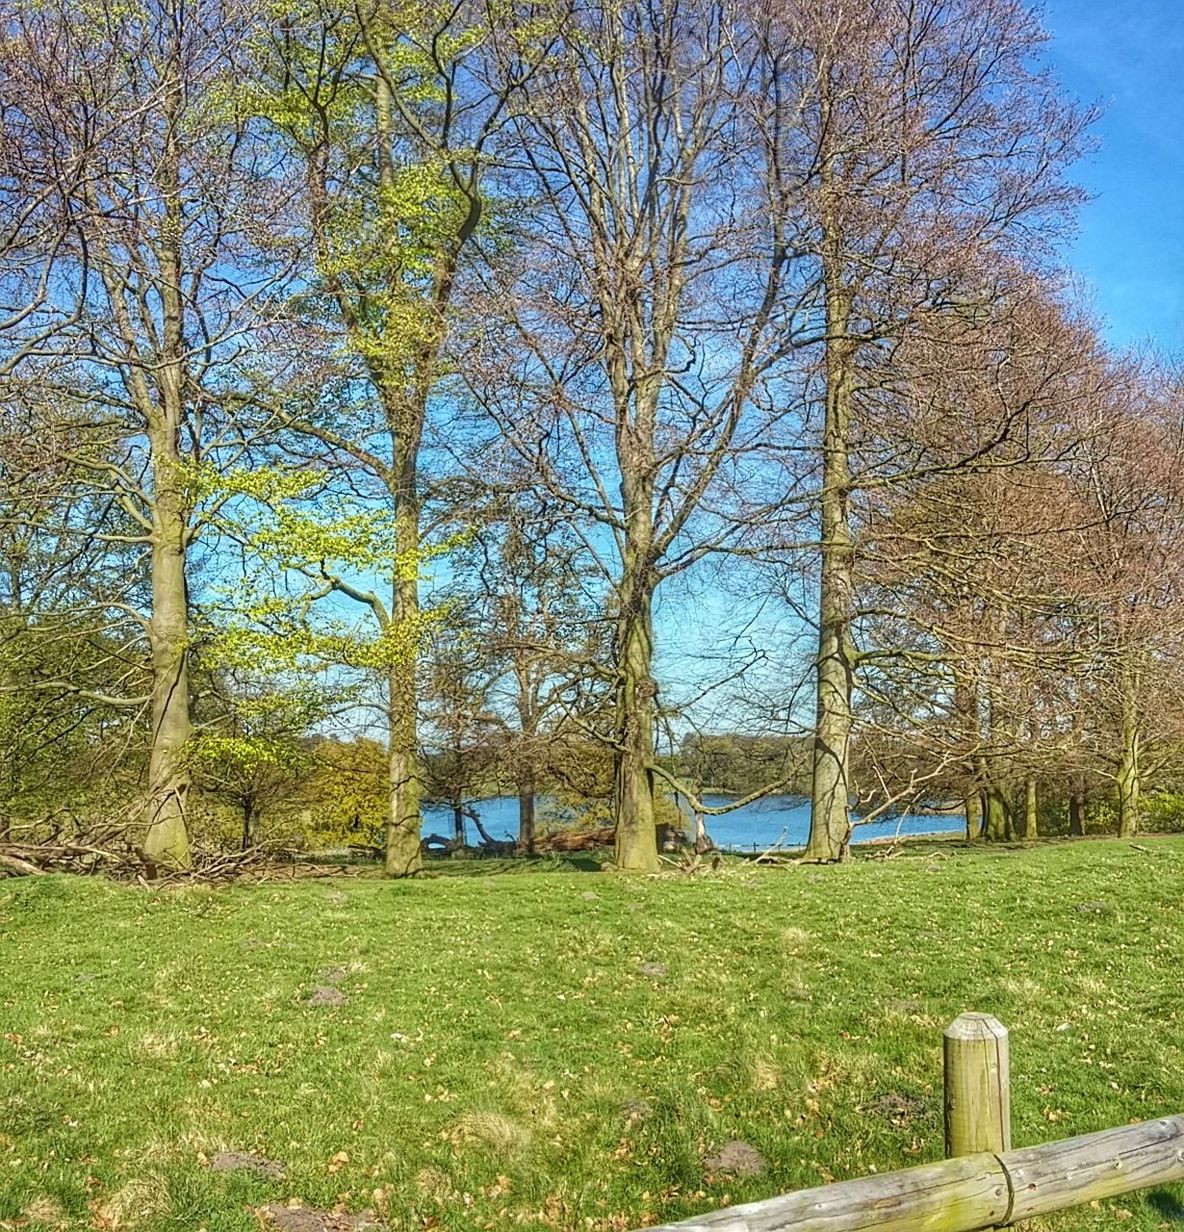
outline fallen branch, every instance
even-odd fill
[[[8,869],[13,875],[42,875],[45,870],[29,862],[18,857],[4,852],[0,852],[0,868]]]
[[[559,831],[543,836],[536,841],[536,850],[543,853],[560,853],[590,851],[612,846],[615,841],[615,827],[607,826],[585,831]]]

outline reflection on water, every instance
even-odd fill
[[[804,845],[808,835],[810,811],[809,802],[798,796],[770,796],[729,813],[707,818],[707,828],[718,847],[763,851],[779,841],[790,847]],[[943,814],[939,815],[910,815],[883,819],[855,829],[854,842],[905,834],[962,832],[966,826],[963,815]],[[518,826],[518,803],[516,797],[497,797],[475,802],[483,825],[494,839],[516,838]],[[452,810],[445,806],[428,805],[424,809],[425,834],[451,835],[453,823]],[[728,797],[708,795],[703,802],[710,806],[727,804]],[[478,839],[471,821],[465,820],[470,843]],[[544,802],[540,800],[540,822],[544,824]]]

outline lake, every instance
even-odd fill
[[[719,847],[747,850],[764,850],[780,840],[788,847],[803,846],[809,836],[810,802],[799,796],[770,796],[726,814],[707,817],[708,832]],[[959,814],[909,815],[889,818],[856,828],[853,841],[857,843],[904,834],[965,832],[965,818]],[[518,826],[518,802],[516,797],[498,797],[474,802],[485,828],[495,839],[516,838]],[[445,806],[424,805],[424,834],[452,835],[452,810]],[[708,794],[704,801],[709,807],[727,803],[727,797]],[[466,820],[469,841],[476,841],[475,827]]]

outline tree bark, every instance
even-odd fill
[[[533,855],[535,850],[535,783],[533,770],[526,769],[519,772],[517,785],[519,813],[519,831],[517,845],[522,852],[528,855]]]
[[[421,772],[418,747],[419,517],[416,477],[419,431],[408,432],[397,429],[391,433],[396,462],[395,510],[396,568],[392,591],[391,628],[388,632],[394,654],[388,675],[389,807],[384,846],[384,873],[391,877],[411,876],[422,872],[421,833]]]
[[[1003,806],[1004,812],[1004,837],[1007,842],[1014,842],[1018,840],[1019,834],[1016,823],[1016,810],[1004,796]]]
[[[1118,800],[1118,837],[1132,837],[1137,834],[1140,820],[1141,788],[1139,765],[1139,745],[1137,733],[1124,731],[1124,741],[1116,780]]]
[[[821,568],[818,631],[816,714],[813,760],[811,825],[805,856],[806,861],[835,862],[846,858],[850,841],[850,749],[855,655],[850,632],[854,591],[852,539],[849,504],[851,482],[849,448],[855,345],[849,337],[851,300],[842,283],[842,246],[838,223],[831,200],[829,163],[824,164],[822,205],[826,327],[825,357],[826,383],[822,452],[821,521]]]
[[[179,468],[166,464],[175,458],[175,442],[165,443],[160,433],[153,447],[155,473],[173,472],[156,492],[151,549],[151,591],[152,727],[149,760],[149,793],[146,831],[142,847],[143,858],[150,867],[187,868],[191,862],[187,823],[187,803],[191,787],[191,774],[187,759],[187,746],[192,734],[188,662],[188,600],[185,570],[184,520],[176,487]],[[163,450],[170,454],[172,459],[160,457]]]
[[[658,871],[652,764],[654,757],[654,701],[657,691],[652,672],[653,652],[652,604],[656,580],[652,557],[654,542],[654,431],[662,378],[652,371],[635,384],[630,378],[623,347],[614,339],[607,350],[607,369],[618,421],[616,445],[624,520],[624,530],[615,643],[616,668],[614,798],[616,835],[615,864],[620,871],[650,873]]]
[[[384,847],[384,873],[391,877],[415,876],[422,871],[421,828],[421,772],[418,743],[418,668],[420,625],[419,581],[421,541],[418,464],[428,397],[434,382],[440,323],[429,322],[410,375],[396,358],[371,359],[371,372],[381,397],[391,444],[391,468],[387,480],[394,511],[395,553],[391,617],[394,655],[388,676],[389,810]],[[375,116],[380,186],[383,192],[394,191],[392,100],[389,81],[381,71],[374,76]],[[385,332],[393,332],[396,327],[388,312],[383,323]],[[391,337],[387,344],[396,349],[402,341]],[[391,294],[397,289],[397,275],[392,275]],[[446,289],[441,304],[448,302]],[[435,297],[441,293],[437,283]]]
[[[983,813],[981,793],[975,787],[967,791],[964,803],[966,819],[966,837],[969,842],[981,841],[983,837]]]
[[[644,584],[624,589],[623,610],[618,622],[618,681],[616,701],[616,753],[615,776],[616,827],[615,864],[620,871],[655,872],[658,867],[653,774],[650,768],[654,755],[653,725],[656,687],[652,674],[652,595]]]
[[[410,663],[399,661],[389,672],[388,728],[389,732],[388,781],[389,808],[384,845],[384,871],[387,876],[396,877],[415,875],[422,871],[419,761],[418,757],[416,707],[416,677],[414,655],[410,648],[404,648]]]
[[[1139,831],[1141,806],[1140,736],[1137,723],[1136,708],[1137,697],[1133,673],[1128,669],[1124,669],[1122,683],[1122,703],[1120,729],[1121,745],[1116,779],[1118,799],[1118,837],[1134,837]]]
[[[1084,782],[1078,778],[1072,785],[1069,803],[1069,836],[1082,837],[1085,833],[1084,827],[1086,807],[1086,800]]]
[[[153,487],[150,576],[151,594],[152,729],[149,762],[149,798],[142,854],[149,868],[187,868],[191,862],[186,812],[191,780],[186,747],[192,735],[189,678],[187,561],[188,515],[181,455],[181,429],[184,412],[184,305],[182,299],[182,215],[179,150],[173,124],[181,93],[175,68],[166,82],[166,138],[159,176],[163,205],[160,233],[154,238],[160,268],[161,330],[161,361],[157,369],[157,396],[153,403],[145,396]]]
[[[246,801],[243,805],[243,823],[241,841],[241,850],[246,851],[253,847],[256,842],[258,821],[255,808],[251,801]]]
[[[1025,814],[1024,835],[1025,841],[1033,841],[1037,839],[1038,833],[1037,786],[1035,778],[1029,777],[1025,783]]]
[[[968,749],[975,749],[979,740],[979,722],[977,708],[977,689],[973,675],[964,668],[957,673],[955,684],[955,708],[961,730],[961,737],[967,741]],[[964,767],[963,794],[966,823],[966,838],[968,842],[977,842],[983,838],[983,808],[977,768],[972,757],[968,757]]]
[[[393,656],[388,673],[389,810],[384,847],[384,870],[387,876],[400,877],[422,872],[421,839],[421,772],[418,742],[418,679],[420,612],[418,585],[420,548],[419,497],[417,489],[417,463],[423,417],[414,408],[398,407],[392,412],[388,404],[394,462],[392,494],[395,512],[395,542],[396,564],[392,587],[391,626],[386,632]]]
[[[1007,840],[1010,823],[1009,809],[1003,792],[998,785],[991,783],[985,791],[986,836],[989,841],[1003,841]]]

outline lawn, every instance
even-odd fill
[[[247,1232],[267,1205],[376,1212],[390,1229],[629,1229],[783,1191],[941,1157],[941,1028],[963,1009],[992,1011],[1012,1029],[1014,1144],[1029,1144],[1184,1110],[1184,841],[1152,840],[1138,844],[1095,841],[973,854],[952,845],[828,869],[728,866],[711,876],[632,879],[572,870],[393,883],[357,878],[152,892],[93,880],[34,878],[0,881],[0,1228]],[[1164,1190],[1043,1221],[1047,1229],[1184,1227],[1184,1193]],[[764,1157],[759,1175],[739,1176],[714,1157],[737,1139]],[[254,1168],[224,1168],[232,1151],[254,1157]]]

